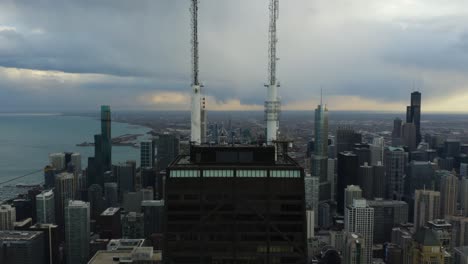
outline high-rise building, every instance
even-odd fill
[[[451,224],[452,228],[452,245],[450,245],[454,247],[467,246],[468,244],[468,217],[458,216],[449,216],[447,219],[450,224]]]
[[[47,165],[44,169],[44,188],[53,188],[55,184],[55,178],[56,170],[53,166]]]
[[[320,182],[319,193],[319,201],[331,201],[331,192],[330,187],[331,185],[328,181],[328,176],[327,172],[328,166],[328,110],[326,106],[321,103],[315,110],[314,135],[314,152],[311,158],[312,163],[311,166],[311,175],[314,177],[318,177]]]
[[[345,188],[349,185],[357,185],[358,171],[359,166],[358,163],[358,156],[351,152],[341,152],[338,156],[337,182],[337,187],[336,191],[337,197],[337,209],[338,213],[343,213],[344,207],[345,207],[344,202],[344,194]]]
[[[42,224],[54,224],[55,222],[55,198],[53,190],[46,190],[48,191],[44,191],[36,196],[36,207],[37,223]]]
[[[44,238],[42,242],[44,246],[44,264],[55,264],[61,263],[60,244],[60,237],[59,233],[58,226],[53,224],[36,224],[32,226],[26,231],[33,231],[42,232]],[[36,261],[31,263],[37,263]]]
[[[454,174],[445,175],[441,178],[440,199],[440,216],[445,218],[448,216],[456,215],[457,206],[458,192],[458,179]]]
[[[345,231],[348,233],[355,233],[359,234],[364,238],[364,242],[365,246],[363,258],[360,263],[367,264],[371,264],[372,262],[373,251],[372,250],[373,243],[374,223],[374,208],[369,207],[365,199],[354,199],[352,205],[346,207],[345,212]]]
[[[448,250],[449,251],[451,250],[452,244],[452,226],[450,222],[444,219],[433,219],[435,220],[428,221],[426,225],[427,227],[428,228],[434,231],[439,241],[443,248]]]
[[[407,112],[406,123],[412,123],[415,125],[416,131],[416,144],[420,143],[422,138],[420,129],[421,111],[421,93],[416,91],[412,93],[411,94],[411,102],[410,106],[407,107]]]
[[[118,186],[116,182],[106,182],[104,185],[104,194],[106,207],[116,207],[118,204]]]
[[[55,198],[55,210],[56,214],[55,219],[60,228],[64,228],[64,216],[65,208],[69,200],[75,199],[76,190],[75,185],[74,178],[74,174],[65,172],[57,175],[55,181],[55,190],[54,194]]]
[[[468,163],[461,163],[460,166],[459,170],[460,172],[460,177],[468,177]]]
[[[114,207],[110,207],[103,211],[98,221],[100,233],[100,238],[111,239],[121,238],[122,236],[121,212],[120,208]]]
[[[374,176],[373,183],[373,196],[376,198],[385,198],[386,196],[386,183],[385,172],[385,168],[381,163],[378,164],[373,166],[373,172]]]
[[[103,192],[102,188],[101,186],[97,184],[92,184],[88,189],[88,198],[90,209],[90,213],[91,213],[90,217],[94,220],[98,220],[99,217],[104,209]]]
[[[164,133],[166,134],[160,134],[156,136],[157,155],[158,169],[159,171],[164,170],[168,167],[171,162],[175,160],[175,158],[179,155],[180,145],[179,138],[177,135]]]
[[[362,191],[362,196],[366,199],[373,199],[374,197],[373,191],[374,179],[374,171],[373,167],[368,165],[368,163],[363,163],[365,164],[359,167],[358,176],[358,185],[361,187]]]
[[[345,244],[343,254],[343,260],[345,264],[356,264],[367,263],[365,259],[366,255],[366,242],[364,237],[357,233],[349,232],[344,236]]]
[[[331,199],[334,202],[336,202],[336,198],[337,180],[336,175],[337,177],[337,169],[336,167],[337,161],[336,157],[335,159],[330,159],[329,157],[328,161],[328,165],[327,174],[328,174],[327,179],[330,184],[331,188],[330,187]]]
[[[410,201],[414,195],[415,189],[423,189],[427,188],[429,189],[433,189],[437,188],[436,183],[435,169],[436,165],[433,163],[426,161],[413,161],[408,164],[405,182],[405,192],[404,197],[405,195],[407,201]]]
[[[448,157],[452,157],[454,158],[459,156],[461,152],[461,144],[460,140],[456,139],[447,139],[444,143],[444,149],[443,156],[447,158]]]
[[[111,113],[110,106],[102,105],[101,108],[101,126],[102,146],[101,150],[102,152],[103,172],[108,171],[112,169],[112,148],[111,125]]]
[[[391,236],[392,228],[400,224],[408,222],[408,204],[403,201],[390,200],[376,199],[374,200],[369,200],[368,203],[369,207],[374,208],[374,238],[373,243],[378,244],[382,244],[385,242],[391,242]]]
[[[55,170],[61,171],[65,169],[66,168],[65,157],[65,153],[51,153],[53,154],[49,154],[49,162]]]
[[[439,241],[434,231],[430,229],[426,228],[418,228],[413,238],[413,243],[412,247],[411,254],[412,263],[444,263],[444,250]]]
[[[89,253],[90,231],[90,210],[89,203],[77,200],[70,200],[65,210],[65,236],[66,258],[68,264],[86,264],[88,261]]]
[[[336,132],[336,139],[337,153],[339,153],[347,151],[351,151],[354,149],[354,145],[357,144],[361,143],[362,139],[362,135],[361,134],[356,132],[350,127],[339,127]]]
[[[388,147],[385,152],[385,165],[387,189],[387,198],[396,200],[400,200],[403,198],[404,192],[405,166],[406,167],[408,160],[408,155],[403,148],[398,147]]]
[[[306,220],[304,198],[304,170],[286,154],[281,153],[275,158],[275,148],[271,146],[262,147],[248,146],[202,146],[192,146],[190,156],[179,156],[169,168],[166,178],[165,203],[165,227],[164,244],[166,260],[174,264],[183,263],[247,262],[294,263],[304,263],[307,257],[306,234]],[[184,227],[190,227],[190,235]]]
[[[122,217],[122,236],[123,238],[132,239],[143,238],[145,237],[144,224],[144,218],[142,213],[132,212],[128,213]]]
[[[140,167],[143,168],[153,168],[155,164],[154,165],[155,159],[155,150],[154,141],[152,140],[145,140],[140,142]]]
[[[416,190],[415,193],[414,216],[414,222],[416,230],[425,225],[427,221],[440,218],[440,192],[436,191],[428,190]]]
[[[21,230],[23,231],[0,231],[0,252],[0,263],[5,264],[46,264],[44,261],[44,236],[43,232]]]
[[[314,217],[315,217],[314,221],[315,225],[318,225],[318,219],[319,193],[319,178],[317,177],[313,177],[309,175],[308,175],[304,178],[305,184],[305,197],[306,209],[314,211]]]
[[[14,223],[16,220],[16,209],[10,205],[6,204],[1,204],[0,207],[0,230],[13,230],[14,228]]]
[[[403,144],[408,147],[409,151],[413,151],[416,150],[417,139],[416,136],[416,126],[412,123],[405,123],[402,127],[402,132]]]
[[[117,179],[119,190],[119,197],[122,197],[125,192],[133,192],[135,189],[135,185],[136,169],[133,163],[127,162],[125,163],[120,163],[116,165],[113,166],[113,174],[116,179]]]
[[[345,208],[349,206],[352,206],[353,204],[354,199],[362,199],[362,190],[359,186],[355,185],[348,185],[344,192],[344,204]]]
[[[72,167],[73,165],[74,171],[74,172],[79,173],[83,172],[82,171],[82,162],[81,154],[79,153],[72,153],[71,156],[71,162],[70,160]]]
[[[164,200],[143,200],[141,206],[144,217],[144,227],[145,237],[149,237],[153,234],[160,234],[163,232],[162,228],[162,224],[164,208]]]
[[[383,137],[374,137],[373,140],[372,144],[370,145],[371,157],[371,163],[369,163],[373,166],[380,164],[383,164],[384,160],[384,156],[385,142]]]
[[[402,125],[402,121],[400,118],[396,118],[394,121],[393,125],[392,136],[392,146],[395,147],[401,146],[403,142],[401,133]]]

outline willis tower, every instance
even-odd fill
[[[418,145],[421,141],[420,123],[421,117],[421,93],[416,91],[412,93],[411,94],[411,105],[407,107],[406,119],[406,123],[412,123],[415,125],[416,129],[416,142]]]

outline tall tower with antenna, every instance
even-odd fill
[[[265,102],[265,119],[267,123],[267,144],[272,145],[277,138],[279,126],[280,102],[278,98],[277,92],[280,85],[276,77],[276,68],[278,59],[276,53],[277,52],[276,47],[278,41],[277,36],[277,23],[279,12],[279,0],[270,0],[270,7],[269,5],[270,13],[269,36],[269,46],[268,83],[264,85],[267,89],[267,99]]]
[[[201,103],[201,89],[203,86],[199,80],[199,66],[198,33],[198,0],[192,0],[190,11],[191,15],[191,24],[192,32],[191,41],[192,63],[192,81],[191,88],[192,86],[191,105],[191,142],[194,144],[201,144],[201,110],[202,112]]]

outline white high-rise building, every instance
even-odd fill
[[[459,183],[458,179],[455,175],[451,174],[447,174],[441,178],[440,195],[441,200],[440,204],[441,216],[445,218],[448,216],[456,215],[457,208],[458,188],[458,183]]]
[[[0,230],[13,230],[14,228],[14,223],[16,220],[16,208],[6,204],[2,204],[4,205],[0,205]]]
[[[46,190],[48,191],[44,191],[36,196],[36,207],[37,223],[42,224],[54,224],[55,222],[55,199],[54,192],[51,190]]]
[[[372,264],[372,249],[373,243],[374,221],[374,209],[368,206],[366,199],[354,199],[352,205],[345,208],[345,231],[348,233],[356,233],[361,235],[364,239],[365,246],[364,251],[365,252],[363,260],[360,261],[360,263],[365,264]]]
[[[65,159],[65,153],[51,153],[53,154],[49,154],[49,163],[57,170],[63,170],[66,168]]]
[[[71,163],[74,167],[74,171],[79,174],[82,170],[81,159],[81,155],[82,154],[74,152],[76,153],[71,154]]]
[[[90,208],[89,203],[76,200],[70,200],[67,207],[65,209],[65,235],[67,263],[70,264],[83,264],[87,263],[89,255],[90,227]]]
[[[384,159],[384,154],[385,142],[383,137],[374,137],[373,140],[372,144],[370,145],[371,155],[371,165],[373,166],[378,165],[379,162],[383,163]]]

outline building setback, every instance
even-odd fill
[[[304,170],[286,154],[279,154],[275,160],[275,147],[235,146],[202,146],[192,146],[191,156],[180,156],[169,166],[166,180],[165,211],[164,261],[175,264],[190,263],[304,263],[307,257],[306,244],[306,223],[304,193]]]

